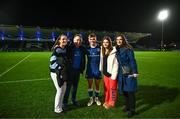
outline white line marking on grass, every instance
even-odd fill
[[[51,78],[44,78],[40,79],[34,79],[24,80],[10,81],[6,81],[0,82],[0,84],[14,83],[28,82],[37,81],[49,80]]]
[[[28,58],[33,54],[31,52],[30,54],[21,60],[13,66],[4,72],[0,74],[0,78],[1,77],[7,73],[18,65]]]
[[[149,104],[143,104],[136,108],[137,111],[142,110],[144,110],[144,108],[148,108],[149,106]]]
[[[155,57],[137,57],[135,58],[144,59],[155,59]]]

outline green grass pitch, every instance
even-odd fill
[[[55,114],[53,111],[54,104],[55,88],[49,74],[49,60],[51,53],[49,52],[0,52],[0,118],[5,118],[71,118],[126,118],[127,114],[121,111],[124,105],[124,100],[122,95],[118,95],[118,99],[115,108],[108,110],[104,109],[103,106],[98,106],[94,104],[93,106],[87,108],[86,104],[88,100],[87,87],[87,81],[82,74],[79,84],[77,98],[81,105],[78,109],[71,104],[69,106],[70,110],[62,114]],[[139,117],[145,118],[146,117],[151,118],[155,117],[160,118],[173,118],[180,117],[180,52],[143,52],[137,51],[135,54],[138,66],[139,73],[138,84],[138,91],[136,94],[137,99],[136,104],[136,109],[137,115],[134,117],[141,118]],[[101,85],[101,95],[100,99],[103,103],[103,79]]]

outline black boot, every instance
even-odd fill
[[[135,93],[133,92],[128,92],[128,96],[129,100],[128,98],[129,104],[128,118],[129,117],[133,117],[135,114],[135,102],[136,104]]]
[[[135,111],[128,111],[128,118],[130,118],[134,116],[135,115]]]
[[[129,101],[129,97],[128,92],[123,92],[125,100],[125,109],[124,107],[123,112],[128,112],[130,109]]]
[[[123,107],[123,112],[128,112],[129,110],[126,106],[124,109]]]

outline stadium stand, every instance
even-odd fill
[[[121,32],[117,32],[97,31],[88,31],[82,30],[66,29],[52,28],[38,27],[40,26],[34,27],[25,26],[19,25],[21,26],[15,25],[1,25],[0,28],[0,51],[50,51],[53,44],[54,44],[55,40],[58,36],[58,35],[63,33],[67,35],[70,42],[72,42],[73,36],[74,35],[78,33],[80,33],[82,35],[83,39],[83,43],[86,47],[88,45],[88,41],[87,38],[90,33],[96,33],[98,40],[99,45],[101,43],[101,39],[106,35],[109,35],[112,39],[114,42],[115,34],[119,33]],[[138,49],[138,45],[140,49],[144,46],[144,49],[150,47],[148,43],[151,39],[151,34],[147,33],[132,33],[124,32],[124,33],[128,40],[134,47]],[[143,45],[146,44],[148,45]]]

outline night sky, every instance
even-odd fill
[[[0,0],[0,24],[6,24],[19,25],[21,24],[25,26],[34,26],[51,27],[68,28],[90,30],[95,30],[102,31],[100,30],[112,31],[129,32],[133,32],[152,33],[152,39],[159,41],[161,40],[161,22],[157,20],[158,12],[162,9],[168,9],[170,14],[168,18],[164,24],[164,39],[165,43],[168,42],[180,42],[179,34],[180,28],[180,4],[179,0],[122,0],[124,1],[118,0],[101,1],[99,0],[83,0],[86,2],[82,2],[75,0],[71,1],[67,0],[51,0],[42,2],[34,1],[25,1],[27,0],[22,1]]]

